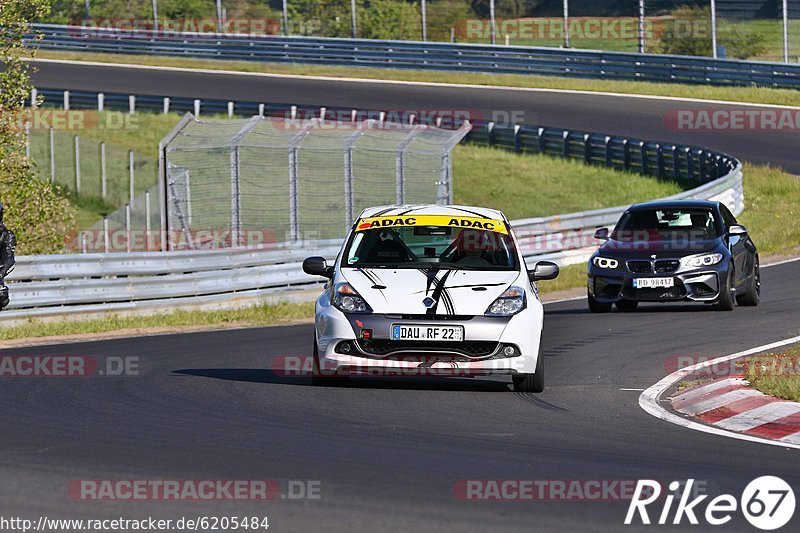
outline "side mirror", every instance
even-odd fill
[[[732,225],[728,230],[728,235],[733,236],[742,236],[747,234],[748,230],[744,226],[738,225]]]
[[[598,228],[594,234],[594,238],[601,240],[609,240],[609,232],[608,228]]]
[[[307,258],[303,261],[302,268],[305,273],[314,276],[320,276],[328,278],[332,278],[333,268],[328,266],[326,259],[322,257],[315,256]]]
[[[539,261],[535,264],[533,269],[528,271],[529,281],[551,280],[556,278],[559,274],[559,269],[558,265],[550,261]]]

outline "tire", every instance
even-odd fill
[[[612,305],[611,303],[606,303],[597,301],[591,294],[587,294],[588,303],[589,309],[592,313],[606,313],[611,311]]]
[[[317,386],[341,386],[348,383],[348,375],[327,375],[322,372],[319,356],[316,334],[315,333],[312,351],[312,385]]]
[[[752,273],[749,279],[747,292],[736,296],[736,301],[739,306],[757,306],[760,301],[760,273],[759,258],[756,256]]]
[[[732,311],[735,303],[735,299],[733,290],[734,276],[733,266],[731,265],[728,269],[728,275],[727,280],[724,285],[720,289],[720,295],[714,304],[714,308],[719,311]]]
[[[615,303],[617,309],[623,312],[634,312],[638,307],[639,302],[635,301],[627,300],[621,300]]]
[[[544,380],[544,365],[541,344],[534,374],[516,374],[512,375],[513,388],[515,392],[522,392],[539,393],[543,392],[545,387]]]

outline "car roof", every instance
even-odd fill
[[[702,209],[714,209],[719,203],[715,201],[701,200],[661,200],[634,204],[628,209],[632,211],[655,209],[689,209],[693,208]]]
[[[488,208],[471,206],[451,205],[425,204],[406,204],[402,205],[389,205],[377,206],[364,209],[358,218],[365,218],[378,216],[419,215],[438,215],[468,217],[476,217],[496,219],[507,221],[506,217],[501,211]]]

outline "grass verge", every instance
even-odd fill
[[[499,86],[505,87],[554,89],[692,98],[781,105],[800,106],[800,91],[754,87],[717,87],[701,85],[580,79],[550,76],[459,72],[457,78],[459,84]],[[320,76],[420,82],[453,83],[454,77],[452,72],[406,70],[400,69],[359,68],[311,65],[199,59],[74,52],[57,52],[41,49],[36,56],[43,58],[176,67],[306,76]]]
[[[52,321],[30,320],[25,323],[9,327],[0,327],[0,340],[11,340],[16,339],[104,333],[127,330],[133,333],[147,329],[154,329],[158,331],[168,331],[181,328],[202,326],[206,329],[241,326],[260,326],[290,323],[313,317],[313,303],[304,303],[284,302],[286,303],[268,304],[235,310],[203,311],[177,311],[146,316],[130,316],[110,315],[101,319]]]
[[[793,345],[779,352],[755,357],[748,360],[746,364],[745,377],[754,388],[766,394],[793,401],[800,401],[800,345]]]

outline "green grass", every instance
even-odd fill
[[[800,401],[800,345],[794,345],[788,348],[775,353],[754,357],[747,361],[746,366],[745,377],[753,387],[766,394],[793,401]]]
[[[289,323],[313,317],[314,303],[284,303],[263,305],[236,310],[212,311],[181,311],[145,316],[128,316],[110,315],[101,319],[50,321],[32,320],[20,325],[8,327],[0,327],[0,340],[7,340],[93,333],[97,334],[123,330],[140,330],[146,328],[170,329],[203,325],[207,329],[236,326],[258,326]]]
[[[800,225],[797,221],[800,216],[800,177],[794,176],[773,167],[757,165],[744,165],[744,182],[745,210],[738,218],[749,230],[758,248],[762,258],[771,255],[796,255],[800,249]]]
[[[581,79],[547,76],[459,72],[456,77],[452,72],[420,71],[397,69],[360,68],[255,62],[214,60],[145,56],[68,52],[57,52],[41,50],[37,55],[42,58],[81,60],[108,63],[124,63],[260,73],[325,76],[423,82],[452,83],[527,88],[557,89],[708,99],[728,101],[800,106],[800,91],[784,89],[774,89],[754,87],[717,87],[701,85]]]
[[[641,175],[544,155],[518,154],[486,146],[462,145],[456,147],[453,158],[455,203],[467,205],[478,205],[501,209],[511,219],[551,215],[620,205],[672,195],[684,189],[675,182]]]

